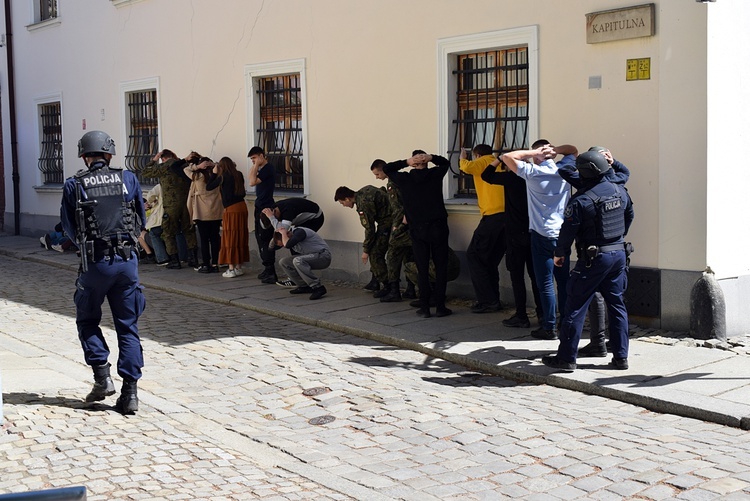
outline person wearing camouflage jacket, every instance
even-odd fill
[[[412,259],[412,243],[406,219],[400,189],[383,173],[383,167],[387,164],[384,160],[376,159],[371,166],[371,171],[377,180],[388,180],[386,187],[392,214],[391,232],[386,257],[386,263],[388,272],[389,292],[384,296],[380,298],[381,302],[400,302],[402,298],[399,286],[402,266]],[[404,297],[416,299],[415,283],[406,277],[407,287],[404,293]]]
[[[356,192],[345,186],[338,187],[333,199],[345,207],[352,208],[356,207],[361,223],[365,230],[365,237],[363,244],[362,262],[366,265],[369,260],[372,273],[377,280],[384,284],[384,288],[374,293],[374,297],[379,298],[385,296],[389,292],[388,271],[385,259],[388,245],[392,222],[392,216],[390,204],[386,190],[367,185]]]
[[[198,266],[197,241],[195,232],[187,206],[187,201],[190,189],[191,181],[184,175],[184,168],[192,161],[200,159],[200,155],[194,152],[184,159],[178,159],[172,151],[165,149],[156,154],[140,172],[143,177],[150,178],[158,178],[162,191],[162,202],[164,213],[162,224],[162,235],[170,261],[166,268],[175,269],[181,268],[176,240],[176,235],[182,232],[186,240],[188,251],[188,264],[192,267]]]

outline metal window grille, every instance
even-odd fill
[[[38,162],[38,168],[42,172],[43,180],[43,184],[62,184],[64,180],[63,161],[63,149],[61,115],[61,106],[60,102],[55,102],[39,105],[39,114],[41,126],[41,132],[40,155]]]
[[[158,184],[158,180],[141,177],[140,172],[158,150],[159,138],[157,108],[157,94],[155,89],[126,93],[129,118],[129,128],[127,150],[124,159],[125,167],[138,174],[139,180],[142,184],[151,185]]]
[[[453,73],[457,78],[457,114],[454,120],[454,140],[449,154],[451,158],[463,148],[471,149],[478,144],[489,144],[495,153],[501,154],[511,150],[527,147],[528,141],[528,69],[527,46],[515,48],[457,55],[457,69]],[[456,197],[477,197],[472,176],[459,173],[458,178]]]
[[[257,144],[264,148],[269,164],[273,165],[275,170],[276,188],[281,190],[300,193],[304,191],[303,165],[302,112],[300,73],[289,75],[259,78],[258,83],[258,92],[260,107],[260,127],[256,129],[258,140]]]
[[[39,22],[44,21],[49,19],[53,19],[57,17],[57,0],[38,0],[39,4]]]

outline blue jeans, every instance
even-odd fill
[[[562,308],[566,303],[566,289],[570,266],[570,254],[565,255],[565,261],[562,267],[554,267],[554,250],[558,239],[545,237],[532,230],[530,234],[531,238],[531,250],[535,277],[539,291],[543,316],[541,320],[542,328],[555,331],[558,301]],[[557,297],[555,293],[555,281],[557,285]]]
[[[161,237],[163,230],[161,226],[157,226],[150,229],[149,233],[151,236],[151,242],[156,258],[157,262],[162,263],[169,260],[169,256],[167,252],[165,243]],[[176,235],[179,258],[182,262],[187,260],[187,244],[184,234],[180,233]]]

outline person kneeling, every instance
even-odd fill
[[[284,269],[297,288],[290,290],[290,294],[300,294],[311,293],[309,300],[317,300],[324,296],[327,292],[326,288],[321,283],[320,279],[313,274],[311,270],[318,270],[328,268],[331,262],[331,254],[327,242],[312,229],[300,227],[287,229],[280,226],[274,234],[274,244],[276,248],[285,248],[295,251],[294,255],[283,257],[278,263]]]

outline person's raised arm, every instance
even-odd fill
[[[501,156],[501,160],[509,170],[517,174],[520,165],[530,158],[537,154],[541,153],[542,147],[535,150],[517,150],[506,153]]]

